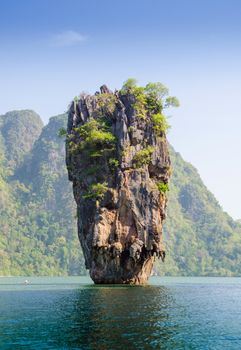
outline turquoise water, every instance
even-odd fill
[[[78,277],[56,278],[27,278],[31,283],[24,285],[25,277],[19,278],[0,278],[0,349],[99,349],[103,350],[126,349],[216,349],[241,349],[241,278],[151,278],[151,286],[145,287],[111,286],[94,286],[88,278]]]

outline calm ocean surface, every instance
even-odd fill
[[[29,277],[30,284],[24,285],[25,277],[19,278],[0,278],[0,349],[85,349],[102,350],[129,349],[222,349],[241,349],[241,278],[152,278],[148,287],[103,286],[94,286],[89,278],[81,277],[51,278],[35,278]]]

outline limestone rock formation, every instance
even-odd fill
[[[146,92],[140,88],[127,87],[119,91],[112,92],[104,84],[94,96],[83,94],[72,102],[69,110],[66,143],[66,162],[70,181],[72,181],[75,200],[77,204],[78,233],[85,257],[86,267],[95,283],[112,283],[145,284],[151,273],[155,256],[159,257],[164,260],[165,252],[162,242],[162,225],[165,215],[167,201],[166,194],[170,172],[170,161],[165,131],[165,119],[161,112],[163,108],[163,103],[156,93]]]

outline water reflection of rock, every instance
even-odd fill
[[[171,319],[170,312],[174,304],[174,301],[170,294],[170,290],[164,287],[152,287],[94,287],[81,290],[76,295],[75,302],[72,306],[72,311],[71,318],[63,319],[63,323],[70,322],[69,327],[63,328],[65,333],[60,335],[67,347],[78,349],[166,349],[166,346],[177,332],[177,324]],[[66,315],[65,309],[62,315]]]

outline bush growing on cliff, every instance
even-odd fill
[[[157,185],[159,192],[165,194],[168,190],[169,192],[169,187],[168,183],[165,183],[161,181],[162,182],[157,183]]]
[[[131,78],[124,82],[121,91],[122,94],[132,94],[136,97],[136,101],[133,105],[137,112],[137,116],[144,119],[146,116],[146,112],[155,114],[162,113],[163,109],[170,107],[177,107],[180,105],[178,99],[173,96],[168,96],[169,92],[168,88],[159,82],[153,83],[149,83],[144,87],[138,87],[136,79]]]
[[[131,93],[137,86],[137,80],[134,78],[130,78],[128,79],[124,82],[122,87],[121,89],[121,93],[124,94]]]
[[[88,136],[86,137],[85,142],[91,145],[99,145],[97,144],[106,145],[111,145],[114,143],[115,139],[115,138],[112,133],[101,130],[96,129],[92,129],[94,130],[91,130]]]
[[[145,86],[144,90],[146,95],[147,105],[149,112],[156,113],[161,113],[164,108],[173,107],[179,107],[180,105],[179,101],[178,100],[175,96],[167,96],[169,95],[169,91],[167,87],[161,83],[159,82],[155,82],[157,83],[149,83]]]
[[[118,160],[114,158],[110,158],[109,161],[109,165],[111,169],[111,170],[115,170],[115,167],[116,169],[119,165],[119,161]]]
[[[103,183],[99,183],[91,184],[88,189],[87,193],[83,195],[83,198],[86,199],[94,199],[98,200],[99,199],[103,199],[103,198],[105,194],[108,189],[107,183],[105,182]]]
[[[179,107],[180,105],[180,103],[178,99],[174,96],[170,96],[166,98],[164,108],[175,107]]]
[[[159,100],[163,98],[169,94],[169,91],[167,87],[161,83],[159,82],[155,82],[157,83],[148,83],[145,87],[144,89],[147,94],[154,96]]]
[[[154,147],[150,146],[148,146],[148,147],[141,150],[137,152],[133,158],[134,166],[134,167],[139,168],[150,163],[152,154],[154,151]]]
[[[115,111],[116,105],[117,100],[115,95],[111,93],[104,93],[97,95],[96,99],[99,107],[100,107],[100,114],[111,114]]]
[[[151,119],[153,123],[153,128],[156,135],[157,136],[161,134],[161,133],[165,133],[170,127],[170,126],[167,121],[165,116],[163,114],[159,113],[155,114],[153,114],[151,115]]]
[[[163,99],[167,94],[168,96],[168,89],[162,84],[158,82],[159,83],[148,83],[145,87],[144,89],[147,103],[147,110],[151,113],[161,113],[163,109]]]
[[[146,117],[146,103],[147,105],[146,97],[144,93],[144,89],[141,87],[135,87],[134,92],[135,97],[136,101],[133,106],[135,108],[137,116],[138,117],[142,119],[145,119]]]
[[[106,183],[102,183],[102,174],[109,169],[112,173],[119,164],[117,159],[115,159],[116,139],[111,130],[111,125],[106,117],[101,116],[95,119],[92,117],[89,121],[75,129],[76,135],[75,143],[71,147],[75,152],[77,144],[77,150],[81,157],[82,164],[81,171],[79,175],[79,179],[82,180],[88,177],[91,184],[87,189],[83,196],[84,199],[90,198],[101,199],[108,188]]]
[[[107,122],[101,118],[96,119],[92,119],[88,122],[77,128],[74,130],[80,135],[81,139],[79,146],[80,150],[86,151],[89,155],[93,157],[97,157],[101,156],[107,152],[114,150],[115,140],[115,136],[111,133],[110,128]]]
[[[144,92],[144,88],[142,87],[137,86],[137,80],[132,78],[131,78],[124,82],[121,91],[122,94],[133,94],[135,97],[135,102],[133,105],[134,109],[135,108],[137,116],[140,118],[145,119],[146,115],[146,102],[147,104],[146,97]]]

